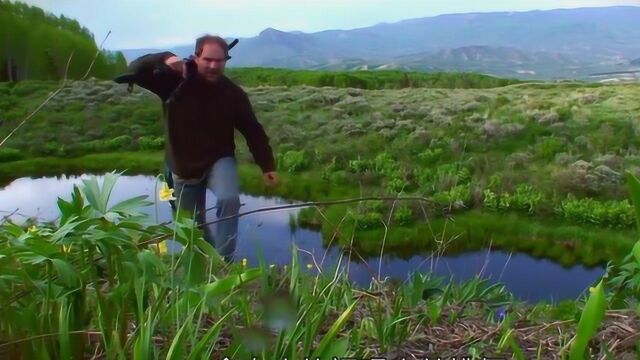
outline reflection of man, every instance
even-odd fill
[[[273,156],[268,137],[254,115],[248,96],[243,90],[223,74],[228,57],[228,46],[222,37],[207,35],[197,39],[195,49],[195,62],[197,69],[192,77],[187,74],[188,66],[171,52],[165,52],[145,55],[131,62],[130,69],[136,76],[137,84],[157,94],[162,99],[167,132],[166,137],[165,156],[174,185],[176,200],[180,208],[196,212],[196,222],[205,223],[205,205],[206,189],[210,188],[217,198],[217,217],[236,215],[239,210],[239,184],[235,157],[234,128],[242,133],[257,164],[261,167],[267,185],[274,185],[278,183]],[[218,222],[212,241],[210,228],[204,228],[206,238],[227,261],[231,261],[236,245],[238,218]],[[175,71],[158,72],[153,70],[166,65]],[[177,94],[171,94],[186,77]]]

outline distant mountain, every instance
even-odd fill
[[[542,11],[455,14],[406,20],[394,23],[383,23],[368,27],[349,30],[330,30],[313,33],[286,32],[268,28],[255,37],[241,39],[237,47],[233,49],[229,66],[261,66],[314,69],[368,69],[389,68],[423,70],[469,70],[493,74],[532,78],[583,77],[592,72],[625,70],[623,65],[640,56],[640,7],[620,6],[612,7],[565,9]],[[193,44],[171,49],[183,57],[193,52]],[[135,56],[125,49],[125,55],[129,61]]]
[[[635,59],[630,61],[630,65],[636,66],[640,66],[640,58]]]

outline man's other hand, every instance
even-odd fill
[[[172,68],[175,71],[182,73],[184,78],[186,75],[186,68],[185,63],[181,59],[176,56],[171,56],[173,57],[170,57],[165,60],[165,64]]]
[[[267,186],[276,186],[278,183],[279,182],[277,174],[275,171],[271,171],[273,172],[267,172],[263,174],[265,182]]]

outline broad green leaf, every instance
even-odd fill
[[[357,304],[357,301],[354,301],[338,318],[324,336],[320,342],[317,349],[314,352],[313,358],[319,357],[323,359],[329,354],[334,353],[330,347],[333,342],[333,340],[351,316]]]
[[[61,259],[53,258],[51,261],[59,275],[64,284],[68,286],[76,286],[79,280],[79,276],[78,274],[71,264]]]
[[[74,211],[79,215],[81,214],[84,207],[84,200],[81,193],[80,188],[76,185],[73,186],[72,203],[74,207]]]
[[[84,185],[82,188],[82,192],[93,209],[101,213],[101,205],[99,201],[100,195],[100,189],[97,181],[97,177],[93,176],[88,179],[82,181]]]
[[[27,247],[23,247],[14,251],[15,258],[24,263],[31,264],[38,264],[46,261],[50,259],[50,256],[47,254],[40,254],[34,251]]]
[[[118,178],[118,175],[114,173],[106,173],[104,177],[102,189],[101,190],[99,199],[101,208],[101,212],[105,213],[107,210],[108,201],[116,182]]]
[[[319,357],[321,359],[339,359],[345,355],[349,348],[349,338],[341,338],[331,343]]]
[[[117,221],[120,217],[120,215],[118,213],[110,211],[108,211],[103,215],[104,219],[112,223],[118,222]]]
[[[52,243],[56,243],[60,241],[82,224],[90,220],[86,219],[75,221],[79,217],[73,216],[63,225],[56,230],[51,236],[50,240]]]
[[[105,214],[107,210],[108,201],[114,186],[119,176],[119,174],[111,173],[105,174],[102,186],[102,188],[99,187],[97,177],[92,175],[89,179],[83,180],[84,187],[82,189],[85,196],[93,208],[101,214]]]
[[[607,305],[603,285],[602,279],[595,288],[589,288],[590,294],[586,303],[579,321],[575,339],[570,352],[570,360],[580,360],[584,358],[586,348],[590,339],[594,335],[601,323],[604,317]]]
[[[636,220],[637,228],[640,232],[640,182],[631,172],[627,172],[627,181],[631,197],[631,200],[635,208]]]
[[[58,197],[57,202],[57,204],[61,214],[60,223],[60,225],[65,224],[70,217],[70,216],[74,214],[74,209],[72,204],[68,202],[63,199]],[[80,214],[75,214],[78,215]]]
[[[145,199],[149,197],[146,195],[142,195],[129,199],[128,199],[118,203],[110,208],[109,211],[116,212],[121,212],[125,213],[132,212],[140,208],[152,205],[154,203],[150,201],[145,201]]]
[[[632,250],[632,253],[638,264],[639,266],[640,264],[640,241],[637,241]]]
[[[146,249],[141,251],[137,254],[137,258],[145,271],[149,271],[155,268],[161,271],[165,269],[165,265],[159,257],[149,250]]]
[[[244,283],[255,279],[259,277],[261,273],[261,269],[257,268],[253,268],[247,270],[242,273],[238,274],[230,274],[225,278],[219,279],[211,283],[204,286],[205,295],[210,296],[227,295],[236,287],[241,283]]]

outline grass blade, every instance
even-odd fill
[[[326,355],[331,352],[331,348],[329,347],[332,343],[335,337],[345,324],[352,314],[358,301],[354,301],[339,317],[336,321],[331,327],[320,342],[312,358],[320,357],[321,358],[327,358]]]
[[[67,303],[65,298],[60,305],[59,314],[59,335],[60,355],[60,359],[64,360],[72,358],[70,334],[69,331],[70,313],[72,305]]]
[[[224,322],[231,314],[237,310],[237,307],[234,307],[221,317],[206,333],[196,344],[191,350],[188,360],[193,360],[209,358],[208,354],[204,353],[204,350],[209,346],[207,353],[210,353],[213,348],[215,344],[215,340],[218,336]]]

